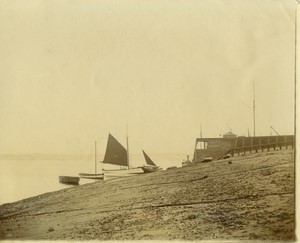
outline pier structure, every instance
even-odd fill
[[[221,138],[196,138],[193,162],[202,162],[206,158],[210,157],[214,160],[222,159],[225,156],[229,154],[232,156],[249,153],[267,151],[291,147],[292,149],[294,146],[294,135],[263,136],[250,137],[240,136],[236,136],[232,133],[230,137],[225,135]]]

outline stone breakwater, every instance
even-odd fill
[[[294,150],[282,150],[237,157],[225,160],[218,161],[126,178],[107,181],[102,181],[44,194],[13,203],[0,205],[0,239],[13,240],[172,240],[285,240],[295,240],[294,230],[295,226]]]

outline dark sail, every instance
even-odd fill
[[[128,166],[127,151],[111,134],[109,134],[108,139],[106,151],[104,158],[103,163],[105,163],[123,166]]]
[[[150,165],[157,166],[155,164],[146,153],[142,150],[147,164]]]

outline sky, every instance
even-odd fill
[[[279,134],[294,134],[295,71],[295,2],[286,0],[228,0],[224,1],[192,0],[163,0],[157,1],[135,0],[40,0],[1,0],[0,8],[0,153],[93,153],[96,139],[100,153],[104,153],[109,132],[125,146],[128,132],[130,152],[138,153],[143,149],[149,153],[184,153],[192,155],[196,138],[200,136],[200,123],[203,137],[217,137],[231,131],[239,136],[253,134],[253,83],[255,83],[256,117],[256,136],[276,134],[270,127],[274,127]]]

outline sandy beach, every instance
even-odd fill
[[[272,151],[236,157],[230,159],[198,164],[193,166],[140,175],[128,178],[96,182],[44,194],[13,203],[5,204],[0,206],[0,239],[5,240],[142,240],[277,240],[294,240],[295,217],[294,192],[294,149]]]

